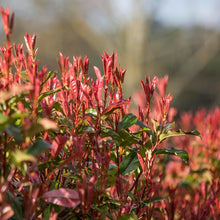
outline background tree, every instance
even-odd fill
[[[62,1],[56,0],[35,0],[31,1],[25,0],[20,1],[19,5],[13,0],[2,1],[0,3],[4,7],[9,6],[11,10],[16,11],[16,19],[14,40],[20,42],[25,32],[31,33],[36,31],[38,36],[37,45],[41,45],[41,50],[39,55],[41,63],[49,63],[49,68],[57,69],[56,59],[58,56],[57,51],[61,51],[66,55],[70,56],[77,55],[88,56],[90,59],[90,66],[98,63],[101,68],[101,61],[99,58],[103,51],[112,52],[113,50],[117,52],[121,61],[121,65],[127,69],[127,73],[125,83],[125,91],[129,91],[129,94],[137,89],[138,82],[142,79],[144,74],[156,74],[160,76],[169,75],[170,81],[169,90],[175,95],[174,105],[180,109],[185,110],[194,110],[201,106],[205,106],[211,108],[220,104],[219,70],[220,62],[220,53],[219,51],[220,45],[219,27],[215,26],[215,28],[203,26],[202,23],[196,22],[196,16],[201,16],[198,12],[201,2],[195,1],[189,5],[192,12],[186,11],[192,24],[187,26],[171,26],[167,25],[167,21],[160,18],[163,7],[172,7],[169,0],[146,0],[112,1],[108,0],[104,1],[100,0],[90,1],[80,0],[66,0]],[[220,17],[217,12],[219,5],[218,0],[213,0],[208,4],[213,4],[212,10],[210,16],[215,16],[216,22],[220,21]],[[0,41],[4,41],[2,32]]]

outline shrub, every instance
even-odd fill
[[[140,219],[162,218],[167,219],[191,217],[201,219],[205,216],[214,216],[217,220],[219,213],[219,182],[217,177],[219,173],[219,163],[218,142],[214,142],[213,136],[219,140],[219,123],[210,118],[210,129],[214,129],[207,145],[213,144],[213,148],[200,156],[200,150],[207,147],[197,139],[189,139],[188,135],[200,136],[199,132],[195,130],[188,132],[176,128],[173,118],[177,111],[169,106],[173,96],[165,94],[168,76],[161,79],[145,77],[145,81],[141,81],[143,91],[135,93],[138,104],[138,110],[129,111],[131,99],[124,98],[122,88],[125,74],[125,70],[117,67],[117,54],[112,53],[109,57],[106,53],[102,56],[103,68],[103,73],[95,66],[96,80],[88,76],[89,58],[73,57],[72,61],[61,53],[58,61],[59,71],[48,71],[45,65],[40,71],[37,56],[38,49],[35,49],[36,35],[30,35],[26,33],[24,37],[27,49],[25,52],[22,44],[11,44],[11,38],[14,14],[10,15],[10,10],[0,8],[7,42],[1,47],[0,66],[1,79],[0,84],[0,174],[1,178],[0,183],[0,219],[7,219]],[[212,176],[209,183],[197,180],[201,172],[205,173],[207,168]],[[183,172],[187,172],[185,183],[181,180],[175,181]],[[186,135],[185,139],[175,139],[171,141],[166,141],[170,137]],[[197,162],[190,160],[187,151],[193,154]],[[195,124],[200,130],[198,116],[194,118]],[[183,150],[176,147],[186,142]],[[179,123],[184,127],[192,130],[187,124]],[[203,168],[203,161],[207,162],[207,167]],[[215,113],[219,118],[219,109]],[[182,166],[186,166],[186,171],[182,170]],[[189,114],[183,117],[190,118]]]

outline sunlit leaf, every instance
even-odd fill
[[[15,165],[16,164],[20,164],[21,162],[28,161],[35,162],[36,160],[36,158],[32,155],[25,152],[18,150],[14,150],[16,151],[11,152],[12,159]]]
[[[10,218],[10,217],[14,215],[14,212],[10,205],[6,204],[2,204],[1,206],[0,219],[2,220],[6,220]]]
[[[182,131],[180,128],[179,130],[173,131],[169,131],[165,133],[162,133],[159,138],[160,142],[161,142],[165,139],[169,137],[178,136],[188,135],[192,135],[201,137],[200,133],[196,130],[190,131],[192,132],[188,132]]]
[[[93,114],[91,115],[97,116],[97,112],[96,109],[87,109],[85,112],[88,114]]]
[[[56,130],[57,128],[57,124],[53,121],[47,118],[42,118],[44,119],[41,119],[38,123],[43,126],[44,129],[47,130],[51,129]]]
[[[8,121],[9,117],[7,115],[0,113],[0,125],[4,124]]]
[[[157,155],[159,154],[163,154],[174,155],[179,157],[184,160],[184,161],[188,163],[189,159],[188,153],[184,150],[173,148],[165,148],[161,149],[157,149],[152,153]]]

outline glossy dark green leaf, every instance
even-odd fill
[[[153,132],[152,133],[152,129],[146,125],[143,121],[137,120],[137,122],[135,124],[141,127],[143,129],[139,132],[143,132],[147,133],[147,134],[149,137],[152,143],[155,143],[156,139],[156,138]]]
[[[111,137],[115,140],[119,138],[119,134],[115,132],[111,129],[103,128],[101,132],[101,137]]]
[[[161,143],[164,139],[165,139],[169,137],[178,136],[188,135],[192,135],[201,137],[200,133],[196,130],[190,131],[192,132],[188,132],[182,131],[180,128],[179,130],[173,131],[169,131],[165,133],[163,133],[161,134],[159,139]]]
[[[118,145],[126,147],[127,146],[131,146],[133,144],[138,144],[138,142],[135,136],[128,132],[129,131],[124,130],[120,130],[120,132],[118,132],[120,139],[118,139]]]
[[[130,127],[136,123],[137,119],[137,117],[131,113],[128,113],[128,115],[127,113],[121,122],[119,122],[118,127],[118,131],[123,130],[121,129],[126,129]]]
[[[39,140],[38,140],[31,146],[25,151],[27,153],[35,156],[39,155],[44,152],[53,147],[46,141],[41,139]]]
[[[122,175],[124,175],[124,176],[132,173],[135,172],[135,171],[139,166],[140,165],[139,162],[137,155],[137,153],[135,152],[131,152],[123,158],[119,168]]]
[[[163,154],[174,155],[179,157],[183,160],[188,163],[189,158],[188,153],[184,150],[173,148],[165,148],[161,149],[157,149],[152,153],[157,155],[159,154]]]

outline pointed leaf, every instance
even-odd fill
[[[61,188],[57,190],[52,190],[47,192],[43,194],[42,198],[47,202],[62,206],[70,208],[74,208],[73,209],[80,204],[80,199],[77,191],[71,189],[65,188]]]
[[[57,73],[54,71],[50,71],[47,75],[44,81],[41,83],[41,87],[51,78]]]
[[[115,110],[120,108],[124,105],[130,104],[130,101],[128,100],[124,100],[122,101],[113,103],[109,105],[108,106],[108,107],[103,110],[102,115],[102,116],[106,115],[105,116],[110,114]]]
[[[128,113],[128,115],[127,113],[121,122],[119,122],[118,127],[118,131],[123,130],[121,129],[126,129],[130,127],[136,123],[137,121],[137,117],[131,113]]]
[[[165,154],[174,155],[179,157],[184,160],[184,161],[188,163],[189,158],[188,153],[184,150],[177,149],[173,148],[166,148],[162,149],[156,149],[153,153],[153,154],[156,153],[156,155],[161,154]]]
[[[124,176],[132,173],[135,172],[135,171],[139,166],[140,165],[139,162],[137,155],[137,153],[135,152],[130,152],[128,155],[123,158],[119,168],[122,175],[124,175]]]
[[[148,172],[147,171],[147,167],[145,162],[141,154],[137,152],[137,157],[138,155],[139,162],[144,173]]]
[[[52,90],[51,90],[43,93],[39,95],[38,99],[38,103],[39,102],[44,98],[48,96],[56,93],[62,90],[60,89],[62,88],[57,88]]]
[[[190,131],[192,132],[188,132],[182,131],[180,128],[179,130],[173,131],[169,131],[165,133],[163,133],[161,134],[159,139],[161,143],[164,139],[165,139],[169,137],[178,136],[188,135],[192,135],[201,137],[200,133],[196,130]]]

